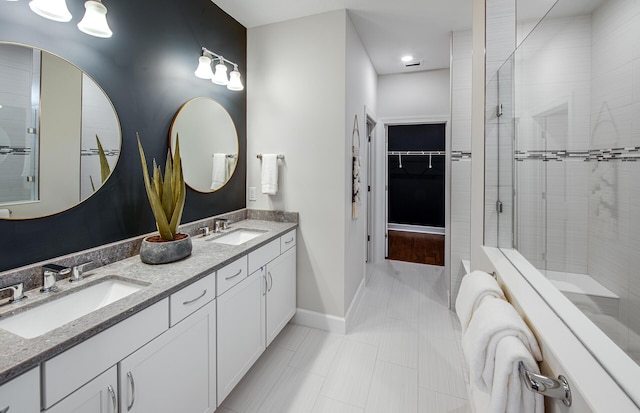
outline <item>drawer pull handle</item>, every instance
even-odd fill
[[[107,389],[111,397],[113,406],[113,411],[114,413],[117,412],[117,397],[115,392],[112,386],[110,384]]]
[[[287,241],[285,241],[285,244],[289,244],[289,243],[293,242],[294,238],[293,237]]]
[[[8,406],[4,408],[5,409],[0,410],[0,413],[7,413],[9,411],[10,407],[11,406]]]
[[[184,305],[188,305],[193,303],[199,300],[206,295],[207,291],[207,289],[203,289],[205,290],[197,297],[191,300],[184,301],[183,304]]]
[[[242,273],[242,269],[240,269],[237,273],[231,276],[227,277],[225,277],[225,280],[230,280],[238,276]]]
[[[131,372],[127,372],[127,378],[130,385],[131,393],[131,401],[129,405],[128,403],[127,410],[128,411],[130,411],[133,406],[135,402],[135,384],[134,379]]]

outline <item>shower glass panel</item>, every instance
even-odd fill
[[[610,0],[579,0],[572,2],[560,0],[530,33],[487,86],[487,183],[487,202],[502,202],[502,213],[496,211],[493,222],[489,211],[486,215],[486,234],[496,236],[496,244],[503,248],[514,248],[529,261],[629,357],[626,367],[637,369],[640,362],[640,283],[636,274],[640,267],[640,162],[640,36],[640,1]],[[604,365],[606,356],[583,339],[584,343]],[[569,325],[581,339],[589,335],[573,325]],[[631,394],[640,395],[640,391],[628,388],[629,383],[618,382]],[[616,378],[618,373],[609,365],[604,366]],[[493,181],[491,168],[497,169],[498,177]],[[497,166],[493,166],[492,156],[498,157]],[[561,317],[563,308],[553,307]],[[505,206],[509,203],[513,204],[513,213]],[[494,110],[491,98],[497,99]]]

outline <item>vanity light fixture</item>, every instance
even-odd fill
[[[221,56],[219,56],[219,63],[215,67],[215,72],[213,78],[210,80],[214,83],[220,85],[226,85],[229,83],[229,79],[227,75],[227,68],[224,62],[224,58]]]
[[[31,0],[28,5],[34,13],[51,20],[61,22],[68,22],[71,20],[72,16],[67,7],[65,0]]]
[[[227,84],[227,88],[230,90],[236,91],[240,91],[244,89],[244,87],[241,81],[241,75],[238,69],[237,65],[234,64],[234,68],[230,75],[229,83]]]
[[[77,26],[84,33],[97,37],[106,38],[110,38],[113,34],[106,20],[107,8],[102,4],[101,0],[89,0],[84,3],[86,11],[84,17]]]
[[[215,76],[211,68],[211,63],[212,61],[210,57],[204,55],[203,51],[203,55],[199,57],[199,63],[197,68],[194,74],[199,78],[210,80]]]
[[[237,64],[211,51],[204,47],[202,47],[202,52],[200,57],[198,66],[194,73],[198,77],[204,79],[209,79],[214,83],[220,85],[226,85],[229,90],[240,91],[244,89],[241,79],[241,75]],[[233,66],[233,70],[228,77],[226,64],[229,64]],[[218,60],[218,62],[215,66],[215,74],[211,68],[211,64],[212,60]]]

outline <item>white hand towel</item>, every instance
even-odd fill
[[[490,413],[544,413],[544,400],[541,394],[530,391],[522,382],[518,368],[519,362],[523,362],[526,369],[539,374],[539,369],[536,362],[521,340],[512,336],[502,338],[497,346],[496,352],[495,369],[490,401]]]
[[[464,276],[457,296],[455,305],[457,314],[461,324],[462,332],[465,332],[475,311],[479,306],[483,299],[490,297],[499,298],[505,300],[504,293],[494,278],[489,274],[483,271],[476,270]]]
[[[210,189],[217,189],[223,186],[227,180],[228,176],[227,158],[225,153],[216,153],[213,154],[212,179],[212,183]]]
[[[493,383],[497,346],[504,337],[513,336],[519,339],[536,360],[541,361],[542,357],[541,352],[535,337],[515,309],[506,301],[495,299],[484,300],[474,314],[465,333],[462,337],[462,347],[470,371],[470,380],[476,384],[480,390],[491,391]]]
[[[10,210],[6,208],[2,208],[1,210],[0,208],[0,218],[10,218],[11,216],[11,212]]]
[[[262,193],[270,195],[276,195],[278,190],[278,173],[277,154],[262,154],[262,170],[261,175]]]

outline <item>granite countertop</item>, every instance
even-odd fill
[[[83,280],[77,283],[70,283],[65,279],[57,282],[58,291],[51,294],[42,294],[37,290],[26,291],[27,299],[21,302],[0,307],[0,318],[4,318],[27,309],[42,302],[60,297],[74,290],[86,287],[103,279],[116,276],[144,285],[142,289],[124,298],[40,336],[28,340],[0,328],[0,385],[47,360],[159,301],[190,284],[297,227],[298,223],[255,220],[248,219],[236,222],[222,234],[212,234],[206,237],[200,236],[193,237],[193,248],[191,256],[174,263],[159,265],[149,265],[141,262],[138,255],[86,272]],[[209,241],[240,228],[265,230],[265,233],[240,245],[228,245]]]

